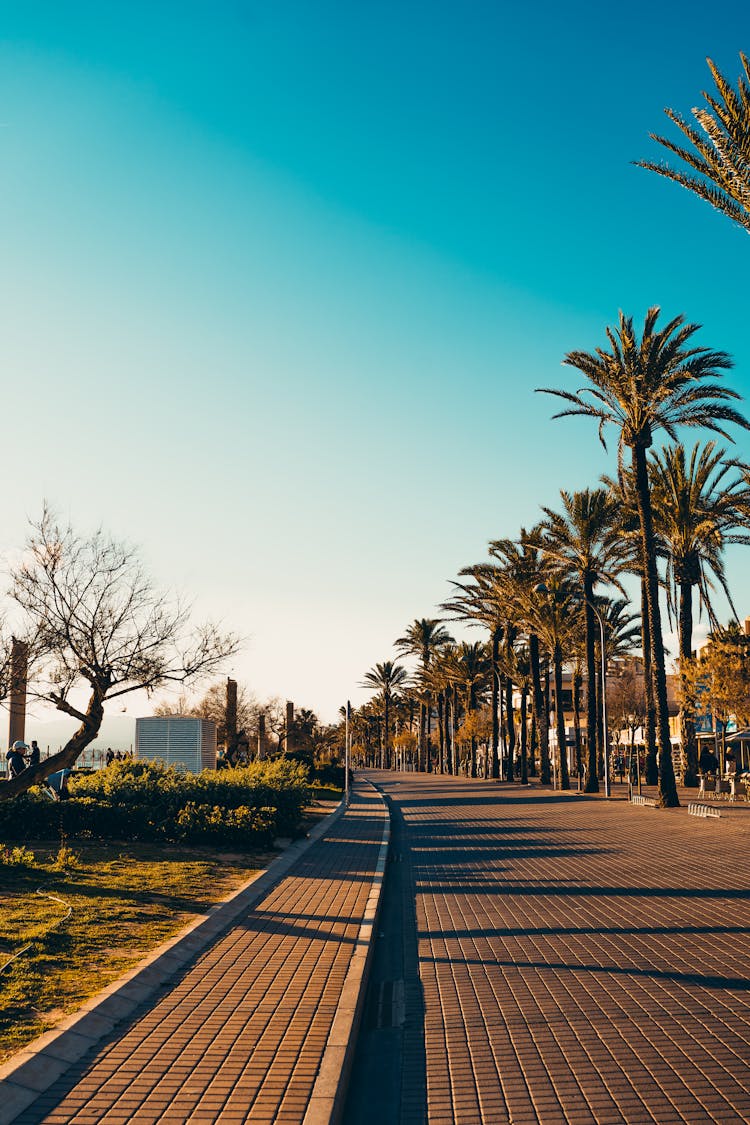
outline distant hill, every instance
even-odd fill
[[[40,721],[27,717],[25,739],[29,744],[33,738],[37,740],[43,755],[49,750],[51,754],[61,748],[78,726],[74,719],[55,719],[47,721]],[[135,718],[126,716],[118,715],[104,718],[99,736],[90,746],[95,750],[106,750],[109,746],[114,750],[126,751],[134,747],[135,735]]]

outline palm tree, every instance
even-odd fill
[[[479,642],[470,643],[461,642],[455,651],[455,679],[464,688],[465,708],[467,717],[471,716],[478,708],[481,695],[486,687],[491,665],[485,646]],[[471,737],[471,752],[469,773],[472,778],[477,777],[476,744],[476,736],[472,729]]]
[[[407,629],[405,634],[394,642],[394,646],[401,655],[415,655],[421,660],[423,674],[427,673],[432,655],[439,647],[454,640],[438,619],[415,619]],[[431,696],[429,687],[425,687],[425,700],[420,703],[420,768],[430,770],[431,754]]]
[[[711,601],[712,575],[719,584],[737,617],[725,577],[722,553],[727,544],[750,544],[750,535],[739,530],[750,499],[750,490],[742,478],[729,475],[741,465],[724,459],[726,450],[716,448],[716,442],[709,442],[702,448],[696,443],[687,462],[684,445],[672,446],[652,455],[649,464],[656,531],[667,561],[666,572],[667,603],[670,616],[677,616],[680,666],[682,671],[681,742],[685,766],[684,783],[689,786],[697,785],[698,756],[695,729],[695,705],[687,686],[686,672],[692,656],[693,608],[692,602],[693,588],[697,588],[700,608],[706,610],[712,629],[719,626]]]
[[[385,769],[389,767],[390,761],[389,744],[390,728],[390,708],[397,689],[405,685],[408,679],[408,673],[404,667],[391,661],[386,661],[375,665],[373,669],[366,673],[361,686],[369,689],[373,689],[380,694],[383,707],[383,728],[381,768]]]
[[[711,60],[707,61],[717,88],[717,95],[710,95],[704,91],[703,95],[710,108],[693,108],[692,113],[702,134],[671,108],[665,110],[666,115],[681,131],[693,147],[687,149],[659,135],[650,134],[651,138],[685,162],[696,174],[647,161],[637,161],[636,164],[672,180],[693,192],[746,230],[750,230],[750,64],[744,54],[739,53],[745,76],[740,76],[736,92]]]
[[[518,770],[520,783],[527,786],[529,773],[528,752],[528,716],[527,709],[529,694],[533,689],[530,658],[528,646],[522,643],[511,647],[504,656],[509,681],[516,684],[520,695],[519,734],[520,749],[519,754]],[[508,718],[513,725],[512,706]],[[515,734],[513,741],[515,746]]]
[[[597,419],[602,445],[606,425],[611,423],[619,430],[618,449],[620,462],[626,448],[630,450],[640,529],[642,568],[645,578],[658,729],[660,798],[663,805],[674,806],[679,804],[672,762],[667,697],[665,660],[658,595],[657,543],[654,531],[647,460],[655,429],[663,428],[672,441],[678,425],[701,426],[728,437],[721,425],[728,422],[750,429],[744,417],[726,402],[740,398],[739,394],[706,379],[718,378],[733,365],[728,354],[688,345],[699,327],[679,316],[657,331],[658,307],[648,309],[640,341],[635,335],[632,319],[620,313],[618,329],[606,329],[611,350],[597,349],[594,353],[570,352],[563,362],[582,372],[592,385],[574,393],[547,388],[539,389],[562,398],[571,405],[554,417],[579,414]]]
[[[456,668],[454,643],[445,643],[432,656],[426,678],[433,696],[438,700],[439,744],[441,772],[447,768],[448,772],[454,773],[455,758],[453,734],[456,728],[455,713],[453,706],[453,692]]]
[[[555,698],[555,722],[560,772],[560,788],[566,790],[570,788],[562,683],[563,679],[564,649],[570,644],[579,606],[571,583],[550,570],[549,573],[540,575],[540,580],[533,591],[533,597],[525,600],[523,611],[529,629],[539,637],[552,658]]]
[[[520,625],[523,614],[519,603],[528,603],[538,582],[543,565],[535,531],[528,532],[522,527],[519,542],[508,539],[495,540],[490,543],[489,553],[501,563],[498,573],[503,598],[509,608],[508,613],[517,629]],[[541,654],[538,636],[531,627],[528,631],[528,642],[533,690],[532,695],[533,713],[540,745],[540,779],[544,785],[551,782],[551,770],[549,752],[549,725],[545,693],[543,689],[540,665]]]
[[[462,569],[459,576],[471,578],[470,582],[451,582],[458,592],[441,607],[459,619],[484,626],[490,633],[491,663],[491,714],[492,724],[491,747],[491,777],[496,780],[500,775],[499,749],[500,735],[500,712],[502,707],[500,657],[500,647],[508,632],[507,617],[508,608],[502,594],[502,574],[496,565],[489,563],[480,563]]]
[[[575,576],[579,583],[585,622],[587,683],[587,739],[588,767],[585,792],[597,792],[599,788],[596,751],[597,733],[597,677],[595,653],[595,619],[594,586],[601,581],[612,583],[621,589],[617,575],[622,563],[622,547],[617,531],[617,513],[613,499],[607,490],[601,488],[571,493],[561,490],[563,511],[559,513],[543,507],[546,518],[540,526],[540,541],[544,554],[555,564],[562,577]]]
[[[600,598],[595,600],[604,625],[605,648],[603,666],[604,682],[606,686],[608,664],[612,661],[630,655],[641,638],[640,622],[637,614],[630,612],[630,601],[626,598]],[[603,718],[599,712],[601,719],[598,725],[598,759],[599,775],[603,777],[604,765],[604,756],[609,753],[608,737],[610,732],[604,730]],[[603,690],[601,677],[598,681],[600,691]]]
[[[653,679],[652,654],[647,603],[646,578],[643,572],[640,544],[640,524],[632,470],[620,464],[617,478],[602,476],[601,481],[611,492],[619,509],[620,516],[619,521],[620,532],[623,538],[624,558],[624,569],[638,577],[640,585],[641,636],[644,672],[645,709],[646,779],[648,785],[658,784],[658,763],[656,737],[656,710]]]

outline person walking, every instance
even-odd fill
[[[32,740],[28,763],[28,767],[31,768],[39,764],[41,759],[40,749],[36,740]]]
[[[12,779],[20,775],[26,767],[25,753],[29,748],[26,743],[21,740],[16,740],[8,751],[6,756],[8,762],[9,778]]]

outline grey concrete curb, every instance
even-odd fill
[[[319,1070],[302,1125],[338,1125],[342,1118],[362,1013],[374,946],[373,938],[381,903],[390,836],[390,812],[381,791],[377,788],[386,813],[380,849],[365,911],[343,986],[341,995]]]
[[[211,944],[243,912],[263,898],[309,848],[328,832],[345,811],[343,799],[334,811],[326,817],[304,838],[291,845],[265,869],[149,955],[125,975],[84,1003],[79,1010],[0,1065],[0,1125],[8,1125],[29,1106],[91,1048],[111,1033],[119,1022],[131,1016],[140,1005],[151,997],[181,969]]]

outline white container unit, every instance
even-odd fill
[[[216,768],[217,748],[216,725],[214,721],[192,717],[176,716],[172,717],[149,717],[136,719],[135,748],[135,758],[162,762],[166,765],[193,772]]]

